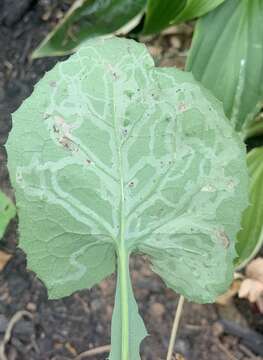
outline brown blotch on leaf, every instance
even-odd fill
[[[59,139],[59,143],[66,149],[73,152],[73,151],[77,151],[79,150],[75,143],[72,140],[65,136],[63,136]]]
[[[46,120],[51,116],[50,114],[46,113],[43,114],[43,119]]]
[[[230,241],[226,233],[224,232],[226,231],[220,230],[217,233],[217,237],[222,241],[224,248],[228,248],[230,244]]]
[[[54,125],[53,124],[53,129],[54,133],[59,133],[59,129]]]

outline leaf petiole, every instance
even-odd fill
[[[129,276],[129,255],[126,250],[124,246],[121,246],[118,255],[118,272],[120,289],[121,299],[121,318],[122,336],[121,353],[122,355],[121,360],[129,360],[129,300],[128,298],[129,294],[129,290],[128,288],[130,279]]]

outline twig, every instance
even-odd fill
[[[171,334],[169,344],[167,356],[166,360],[172,360],[172,357],[174,349],[176,338],[177,333],[181,316],[183,308],[185,298],[181,295],[179,299],[178,305],[176,311],[174,320]]]
[[[90,312],[89,309],[88,305],[87,304],[81,296],[77,293],[74,295],[75,299],[76,299],[80,302],[83,307],[84,311],[84,312],[88,314]]]
[[[103,346],[91,349],[84,352],[78,355],[75,359],[76,360],[81,360],[85,358],[85,357],[89,357],[101,354],[108,352],[110,352],[111,347],[110,345],[107,345]]]
[[[254,360],[258,360],[259,358],[252,353],[247,347],[242,344],[239,345],[239,346],[242,352],[250,358],[248,359]]]
[[[32,319],[32,315],[30,312],[22,310],[23,311],[19,311],[13,315],[8,324],[5,332],[4,337],[1,343],[0,344],[0,360],[8,360],[5,353],[5,348],[6,344],[10,341],[12,335],[12,331],[15,325],[19,320],[25,316],[30,317],[28,318]]]
[[[228,359],[231,360],[238,360],[223,344],[218,340],[215,341],[215,342],[219,349],[224,352]]]
[[[256,354],[263,356],[263,336],[259,333],[246,327],[243,327],[233,322],[225,320],[220,320],[219,322],[223,327],[225,333],[239,337],[244,345],[251,350]]]

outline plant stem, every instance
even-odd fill
[[[170,338],[167,356],[166,360],[172,360],[172,357],[174,349],[176,338],[177,333],[181,316],[183,308],[185,298],[181,295],[179,299],[174,319],[172,330]]]
[[[122,331],[121,358],[123,360],[129,360],[129,297],[129,280],[130,282],[129,275],[129,256],[125,248],[121,247],[118,258],[119,258],[119,270],[118,268],[120,279],[120,285],[121,317],[121,333]]]

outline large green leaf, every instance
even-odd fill
[[[236,130],[240,131],[245,123],[251,120],[258,111],[263,97],[263,2],[260,0],[227,0],[213,11],[198,21],[189,58],[187,64],[187,70],[192,71],[196,79],[202,82],[202,84],[213,92],[215,96],[223,102],[224,108],[226,113]]]
[[[162,30],[167,27],[177,23],[193,19],[194,18],[199,17],[207,13],[212,10],[220,4],[225,0],[160,0],[148,0],[148,4],[146,14],[146,18],[144,26],[144,33],[147,34],[160,32]]]
[[[173,19],[184,9],[187,0],[176,0],[172,1],[168,0],[148,0],[146,15],[143,32],[146,34],[155,33],[159,32],[170,25]]]
[[[243,267],[250,259],[254,257],[261,247],[263,243],[263,147],[252,149],[247,156],[247,161],[250,178],[250,189],[249,193],[250,199],[250,205],[243,214],[242,229],[238,235],[236,248],[238,253],[237,266]]]
[[[194,301],[211,302],[219,294],[225,291],[232,279],[235,237],[240,227],[241,212],[247,205],[247,175],[244,146],[224,116],[223,111],[216,99],[194,81],[192,75],[173,68],[155,68],[153,61],[144,46],[130,40],[112,38],[91,40],[68,60],[59,64],[42,78],[31,96],[13,116],[13,128],[7,144],[10,173],[16,192],[20,223],[20,245],[27,253],[28,265],[47,285],[51,299],[66,296],[79,289],[90,287],[114,271],[116,264],[118,271],[116,298],[112,327],[112,360],[138,360],[139,343],[146,333],[133,296],[129,273],[129,257],[132,252],[148,254],[154,271],[161,275],[168,286]]]
[[[73,3],[71,8],[55,29],[50,33],[33,53],[33,58],[48,56],[58,56],[72,53],[81,43],[90,38],[93,37],[112,33],[124,26],[144,9],[147,0],[78,0]]]
[[[5,232],[7,226],[12,218],[14,218],[14,217],[16,213],[16,209],[12,202],[4,193],[0,191],[0,239],[2,238]]]

